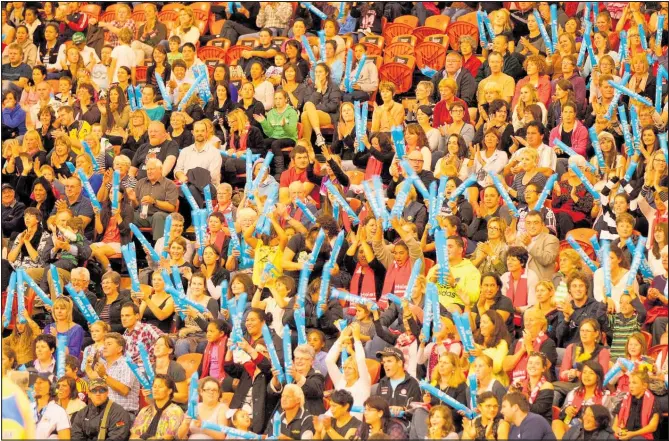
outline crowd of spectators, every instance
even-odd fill
[[[285,439],[660,439],[667,429],[668,218],[667,159],[668,2],[2,2],[2,307],[3,439],[217,439],[262,436]]]

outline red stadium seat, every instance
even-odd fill
[[[173,11],[175,12],[185,7],[185,5],[181,3],[168,3],[162,7],[161,12]]]
[[[208,61],[213,61],[215,64],[221,60],[223,60],[226,54],[226,49],[214,46],[203,46],[198,49],[197,53],[197,57],[209,65]]]
[[[398,17],[392,22],[395,23],[400,23],[405,24],[412,27],[413,28],[418,27],[418,23],[419,21],[418,17],[410,15],[405,15],[403,16]]]
[[[434,34],[425,38],[424,41],[437,43],[445,47],[447,47],[449,41],[449,37],[445,34]]]
[[[90,17],[94,17],[98,20],[101,12],[101,6],[96,4],[85,4],[87,5],[80,6],[79,11],[84,13],[88,15]]]
[[[415,28],[412,33],[417,39],[417,43],[421,43],[425,38],[431,35],[440,34],[444,34],[440,29],[424,26],[423,27]]]
[[[365,47],[367,50],[367,55],[381,55],[383,51],[384,43],[384,37],[377,35],[370,35],[363,37],[360,41]]]
[[[405,55],[414,55],[414,48],[411,44],[398,42],[397,43],[393,43],[385,48],[384,53],[384,62],[392,62],[396,56]]]
[[[220,35],[223,26],[226,20],[224,19],[222,20],[217,20],[212,23],[211,22],[209,27],[210,29],[210,34],[213,35]]]
[[[215,38],[211,40],[208,41],[206,46],[212,46],[216,47],[221,48],[227,51],[230,48],[231,44],[230,40],[226,38],[221,37],[219,38]]]
[[[416,64],[420,70],[424,67],[429,67],[437,71],[441,70],[445,67],[446,53],[446,48],[442,45],[432,42],[424,41],[415,47]]]
[[[450,21],[450,17],[443,15],[434,15],[427,18],[425,22],[425,26],[428,27],[439,29],[443,32],[445,32],[448,26]]]
[[[99,18],[100,23],[101,22],[107,22],[107,23],[112,21],[115,20],[116,12],[114,11],[105,11]]]
[[[448,42],[450,43],[450,47],[454,50],[459,50],[459,40],[462,35],[469,35],[475,40],[478,46],[479,37],[478,26],[465,22],[456,21],[448,26],[446,33],[448,36]]]
[[[145,66],[138,66],[134,69],[136,69],[136,82],[139,83],[145,83],[147,79],[147,67]]]
[[[236,65],[240,57],[242,52],[249,49],[248,47],[239,45],[231,46],[227,51],[225,58],[225,62],[230,65]]]
[[[140,12],[140,11],[144,12],[147,8],[151,7],[155,7],[156,6],[152,3],[142,3],[134,6],[133,10],[133,14],[135,12]]]
[[[667,351],[668,345],[664,344],[661,344],[650,347],[647,352],[649,357],[651,357],[656,360],[658,356],[664,352],[662,351]]]
[[[383,36],[386,41],[392,41],[393,37],[397,36],[402,35],[412,34],[414,27],[404,23],[392,23],[387,26],[383,32]]]
[[[417,40],[415,36],[408,34],[404,34],[406,35],[400,35],[394,36],[391,42],[392,44],[397,43],[403,43],[410,44],[412,47],[416,45]]]
[[[414,68],[406,64],[395,62],[390,62],[383,65],[380,70],[379,74],[381,81],[390,81],[396,85],[396,93],[400,94],[408,92],[411,88]]]
[[[173,22],[177,20],[178,18],[178,14],[179,13],[174,10],[166,10],[168,11],[162,10],[158,15],[158,19],[162,22]]]
[[[146,15],[145,11],[141,10],[139,11],[135,11],[133,12],[131,17],[133,21],[137,24],[137,28],[146,21]]]

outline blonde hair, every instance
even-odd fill
[[[147,132],[149,124],[151,121],[147,114],[145,110],[141,109],[138,109],[133,112],[131,112],[130,117],[130,121],[133,121],[133,119],[137,114],[141,114],[143,118],[143,122],[141,126],[139,126],[142,130],[140,134],[139,129],[135,129],[135,126],[132,124],[129,125],[130,132],[133,136],[136,134],[140,136]]]
[[[189,99],[184,105],[184,109],[194,104],[198,104],[202,105],[203,103],[201,99],[199,98],[198,93],[193,93]],[[183,91],[184,95],[186,94],[192,85],[193,84],[187,83],[182,83],[180,86],[180,91]]]
[[[180,22],[179,21],[179,26],[176,28],[179,30],[184,34],[190,31],[190,28],[195,26],[195,17],[193,11],[190,7],[184,7],[183,9],[179,10],[179,14],[182,12],[184,12],[189,16],[190,20],[190,22],[187,28],[183,27],[182,26]]]
[[[456,81],[452,78],[443,78],[439,83],[439,88],[446,87],[451,89],[455,95],[458,89]]]
[[[497,9],[499,10],[492,11],[489,15],[490,19],[493,20],[495,19],[497,15],[501,14],[505,16],[505,21],[503,31],[508,31],[512,30],[512,25],[510,17],[510,11],[506,9]]]
[[[52,311],[52,316],[55,321],[55,309],[62,306],[66,309],[67,313],[67,319],[68,323],[73,323],[73,306],[72,302],[69,298],[64,296],[61,296],[56,298],[53,302]]]
[[[539,287],[543,287],[547,289],[551,294],[551,307],[555,307],[554,293],[555,295],[555,288],[554,284],[550,281],[545,280],[537,283],[535,290]]]
[[[465,382],[465,377],[460,366],[460,361],[455,353],[447,352],[439,356],[438,360],[440,361],[444,358],[447,358],[453,367],[453,371],[450,377],[447,382],[449,387],[457,387],[461,384]],[[440,380],[440,375],[436,366],[432,372],[432,384],[438,385]]]
[[[245,127],[248,125],[249,121],[248,117],[244,110],[240,109],[242,108],[238,108],[228,113],[228,118],[236,118],[245,123],[241,125],[241,127]]]
[[[34,137],[37,141],[38,145],[38,149],[41,151],[45,151],[42,141],[42,139],[38,132],[35,130],[28,130],[24,135],[22,147],[27,153],[27,148],[26,141],[28,137]]]
[[[645,52],[639,52],[632,56],[632,63],[633,65],[639,62],[642,62],[643,66],[643,73],[647,73],[649,70],[649,64]]]
[[[582,268],[582,260],[579,255],[575,250],[568,248],[569,249],[564,249],[559,253],[559,257],[564,257],[568,259],[576,269],[580,271]]]
[[[483,90],[484,97],[483,97],[485,100],[485,93],[491,91],[496,93],[496,97],[493,99],[499,99],[502,97],[502,93],[503,89],[502,89],[501,85],[494,81],[489,81],[484,85]]]
[[[522,119],[526,110],[530,105],[537,104],[539,101],[539,99],[536,87],[530,83],[528,83],[521,87],[521,89],[527,89],[530,94],[530,102],[528,103],[523,102],[519,97],[515,111],[517,116]]]

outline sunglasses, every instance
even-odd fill
[[[108,389],[104,388],[97,388],[90,390],[91,393],[98,394],[103,394],[108,392]]]

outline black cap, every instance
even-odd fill
[[[404,363],[405,359],[403,354],[398,348],[389,346],[382,350],[377,352],[376,355],[377,358],[380,359],[387,356],[393,356]]]
[[[11,184],[7,183],[3,183],[1,189],[3,192],[6,189],[12,189],[10,190],[15,191],[14,187]]]

